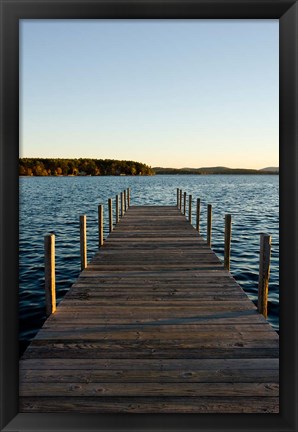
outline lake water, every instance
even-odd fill
[[[87,214],[88,261],[98,249],[98,204],[105,204],[105,220],[104,235],[108,236],[107,203],[109,198],[113,198],[126,188],[131,187],[131,205],[176,205],[176,189],[180,188],[193,196],[193,224],[195,224],[196,199],[201,198],[201,235],[206,239],[207,204],[212,204],[212,247],[219,258],[223,260],[224,241],[224,215],[229,212],[232,216],[231,273],[253,301],[257,301],[260,233],[265,232],[272,236],[272,247],[268,310],[268,320],[275,329],[279,328],[279,177],[275,175],[162,175],[149,177],[20,177],[20,222],[19,289],[20,345],[22,350],[41,326],[45,318],[44,275],[44,258],[43,243],[45,234],[52,233],[56,234],[56,273],[57,301],[60,301],[80,273],[79,226],[79,215]]]

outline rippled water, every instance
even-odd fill
[[[193,196],[193,223],[195,223],[195,206],[196,198],[201,198],[201,235],[206,238],[207,204],[212,204],[212,247],[219,257],[223,260],[224,234],[224,214],[232,213],[231,273],[253,301],[257,301],[260,232],[268,232],[272,237],[272,247],[268,310],[268,320],[277,331],[279,326],[279,208],[279,178],[275,175],[213,175],[207,176],[185,175],[167,175],[148,177],[20,177],[20,289],[20,333],[21,347],[35,335],[45,319],[44,274],[44,261],[43,243],[45,234],[56,233],[56,271],[57,301],[62,298],[78,275],[80,270],[79,229],[79,215],[87,214],[88,261],[97,250],[98,244],[97,205],[105,204],[105,215],[107,219],[107,200],[127,188],[131,187],[131,205],[176,205],[176,191],[177,187]],[[107,237],[109,224],[105,223],[104,232]]]

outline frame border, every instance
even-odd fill
[[[297,277],[298,247],[297,224],[298,209],[296,169],[298,165],[297,151],[298,123],[298,5],[295,0],[170,0],[165,1],[151,0],[32,0],[0,0],[1,82],[0,112],[1,116],[0,175],[0,323],[1,335],[0,358],[0,404],[0,431],[19,431],[67,430],[128,431],[187,431],[191,430],[210,431],[267,431],[294,432],[298,430],[298,414],[295,409],[298,405],[297,352],[298,321],[297,316]],[[280,414],[203,414],[48,414],[18,414],[18,219],[19,215],[18,194],[19,94],[19,19],[279,19],[280,37],[280,232],[280,287],[280,311],[281,319],[280,342]]]

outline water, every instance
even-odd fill
[[[182,175],[167,175],[148,177],[20,177],[20,261],[19,310],[21,351],[34,336],[45,319],[44,274],[44,258],[43,243],[45,234],[54,233],[56,237],[56,273],[57,301],[60,301],[80,273],[79,226],[79,215],[87,214],[88,261],[98,249],[98,231],[97,208],[98,204],[104,204],[105,217],[104,236],[108,236],[107,206],[108,198],[113,198],[126,188],[131,187],[131,205],[176,205],[176,188],[180,188],[193,196],[193,221],[195,225],[196,198],[201,198],[201,235],[206,239],[207,204],[212,204],[212,247],[219,258],[223,260],[224,241],[224,215],[230,212],[232,216],[231,273],[250,297],[256,304],[258,285],[259,248],[260,233],[265,232],[272,236],[272,247],[268,309],[268,320],[275,329],[279,329],[279,216],[278,212],[279,192],[279,178],[275,175],[212,175],[208,176]]]

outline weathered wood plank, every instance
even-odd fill
[[[67,323],[62,327],[49,326],[44,325],[35,338],[38,338],[41,333],[46,332],[64,332],[72,329],[74,332],[83,331],[81,332],[88,331],[100,333],[103,332],[107,332],[111,333],[116,332],[119,334],[135,331],[146,333],[163,333],[168,334],[184,332],[184,333],[189,332],[195,335],[211,333],[216,334],[223,332],[226,334],[234,334],[239,332],[241,334],[251,333],[255,334],[257,332],[268,333],[272,334],[276,338],[276,332],[264,322],[249,324],[228,324],[223,327],[221,324],[181,323],[169,325],[168,324],[164,325],[161,323],[157,324],[139,324],[141,323],[134,324],[130,323],[125,325],[117,326],[119,325],[99,325],[95,324],[81,325],[77,326],[72,323]]]
[[[98,399],[97,397],[67,397],[38,397],[20,398],[20,412],[58,412],[95,413],[194,413],[198,414],[203,413],[229,413],[233,414],[238,413],[279,413],[279,399],[276,397],[228,397],[187,397],[189,398],[182,397],[162,398],[158,397],[138,398],[124,398],[108,397]]]
[[[148,383],[146,382],[155,383],[179,383],[183,382],[198,383],[230,383],[237,382],[246,383],[250,382],[257,383],[278,383],[279,379],[278,372],[274,369],[258,369],[248,370],[244,369],[222,370],[217,371],[211,370],[195,370],[189,369],[183,370],[161,371],[154,371],[150,369],[145,370],[107,370],[103,369],[99,370],[80,369],[75,377],[75,382],[80,383],[100,383],[111,382]],[[46,370],[42,372],[39,370],[26,370],[22,369],[20,372],[20,378],[25,388],[27,383],[43,383],[62,382],[73,383],[74,379],[74,374],[72,369],[65,369],[58,372],[55,370]]]
[[[120,331],[115,325],[114,329],[109,328],[105,331],[100,331],[97,325],[94,329],[81,327],[74,332],[72,327],[67,330],[65,328],[60,330],[46,329],[42,329],[38,334],[34,340],[79,340],[94,340],[98,341],[103,340],[131,340],[144,341],[149,339],[161,341],[169,339],[187,341],[200,339],[200,341],[218,339],[232,341],[252,341],[262,339],[276,339],[275,333],[271,331],[257,331],[239,331],[231,332],[227,329],[219,328],[208,330],[197,329],[196,333],[192,328],[182,326],[180,329],[175,329],[169,328],[165,331],[157,331],[160,329],[148,329],[142,330],[136,329]]]
[[[85,396],[87,397],[95,395],[99,397],[104,396],[156,396],[165,397],[178,395],[189,397],[199,397],[212,396],[233,397],[237,396],[242,397],[254,396],[255,397],[278,397],[278,385],[274,383],[196,383],[197,385],[190,383],[170,383],[166,382],[160,383],[153,383],[149,382],[143,383],[128,383],[124,382],[112,383],[61,383],[53,382],[49,383],[31,382],[30,385],[21,385],[20,390],[20,396],[27,396],[31,397],[38,396],[44,397],[57,396]]]
[[[204,359],[117,359],[104,359],[100,358],[92,359],[72,359],[69,363],[62,359],[55,359],[49,358],[47,359],[30,359],[22,360],[20,364],[20,370],[61,370],[65,369],[78,371],[76,370],[88,369],[95,370],[99,369],[108,370],[134,370],[168,371],[179,370],[177,371],[190,370],[211,370],[213,374],[221,370],[227,371],[240,370],[268,370],[273,369],[278,370],[279,366],[279,359],[275,358],[259,359],[260,358],[250,359],[243,358],[231,359],[216,359],[212,358]]]
[[[86,314],[91,317],[100,313],[105,316],[141,316],[139,317],[148,316],[153,318],[161,315],[165,317],[169,316],[176,317],[180,317],[182,313],[185,316],[197,315],[201,313],[210,313],[210,303],[199,303],[198,306],[194,306],[192,302],[185,305],[179,303],[172,306],[167,306],[162,303],[159,305],[145,306],[139,303],[139,308],[134,304],[123,304],[119,306],[111,306],[111,303],[107,306],[97,305],[90,303],[78,306],[68,305],[67,301],[59,303],[59,315],[66,314],[74,314],[78,313],[82,316]],[[218,313],[227,311],[232,312],[239,312],[249,310],[255,310],[256,306],[247,299],[242,302],[236,301],[229,304],[214,301],[212,305],[212,313]]]
[[[35,358],[55,358],[76,359],[89,359],[101,357],[101,358],[128,359],[154,358],[167,359],[196,359],[219,358],[223,359],[244,358],[278,358],[279,355],[278,348],[272,346],[258,347],[242,347],[236,344],[230,344],[230,348],[219,347],[215,348],[201,346],[197,348],[192,348],[187,347],[179,349],[162,348],[156,349],[153,344],[143,348],[139,346],[129,347],[131,346],[124,347],[118,344],[114,343],[114,349],[110,349],[103,344],[99,345],[90,342],[82,343],[71,343],[71,341],[66,344],[62,343],[36,347],[32,346],[25,351],[24,359]]]
[[[83,299],[87,302],[90,298],[96,305],[96,301],[111,302],[112,297],[117,306],[117,300],[123,304],[123,299],[133,301],[139,302],[143,300],[144,302],[149,301],[154,303],[162,301],[175,302],[176,300],[184,302],[202,299],[206,302],[215,300],[220,301],[229,301],[238,300],[245,298],[245,294],[241,292],[237,292],[236,290],[230,290],[226,292],[217,290],[213,292],[201,291],[197,292],[193,290],[189,292],[180,292],[173,290],[152,290],[148,292],[134,289],[133,292],[124,289],[120,290],[115,290],[113,286],[103,290],[92,290],[92,288],[88,286],[77,291],[73,290],[71,294],[67,296],[69,302],[81,301]]]
[[[206,324],[245,324],[243,323],[249,324],[252,322],[264,323],[264,319],[254,310],[252,311],[245,311],[236,313],[230,312],[215,314],[201,311],[200,315],[190,316],[167,317],[163,316],[159,317],[146,316],[136,317],[126,316],[128,317],[108,316],[102,316],[101,314],[97,316],[87,316],[81,317],[79,313],[74,314],[71,316],[67,314],[60,315],[54,314],[43,326],[51,326],[56,324],[63,325],[71,322],[75,325],[90,324],[141,324],[156,325],[162,323],[168,325],[186,323],[191,324],[195,323]]]

